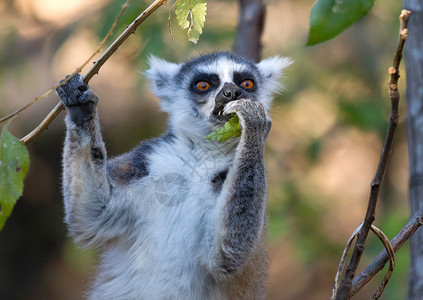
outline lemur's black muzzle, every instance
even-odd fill
[[[245,95],[243,90],[239,87],[232,83],[225,83],[221,90],[219,92],[216,96],[215,101],[215,107],[213,111],[214,116],[215,115],[220,115],[222,112],[225,105],[231,101],[239,100],[240,99],[245,98]]]

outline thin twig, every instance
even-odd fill
[[[134,34],[139,25],[140,25],[158,8],[162,5],[166,4],[167,0],[156,0],[133,21],[122,33],[109,47],[103,54],[94,64],[91,68],[83,77],[84,82],[86,83],[96,74],[97,74],[102,66],[110,57],[123,43],[130,35]],[[60,111],[64,109],[64,105],[60,101],[54,108],[34,130],[20,140],[26,144],[29,142],[47,128],[48,126],[60,112]]]
[[[393,66],[389,70],[391,77],[389,84],[389,92],[391,103],[391,107],[390,120],[385,140],[376,174],[371,183],[371,188],[366,215],[361,229],[358,234],[357,241],[351,259],[339,288],[339,291],[336,300],[350,299],[351,295],[352,282],[362,254],[365,247],[364,245],[368,235],[368,233],[375,218],[375,211],[380,188],[392,149],[393,139],[398,121],[398,108],[400,96],[398,89],[399,66],[402,56],[402,50],[406,39],[408,35],[407,25],[411,11],[402,10],[400,16],[400,34],[397,49],[395,53]]]
[[[390,263],[388,270],[382,282],[377,290],[373,296],[372,299],[376,300],[379,299],[390,279],[392,275],[395,265],[395,252],[392,245],[387,237],[380,229],[373,225],[372,224],[371,229],[380,240],[384,246],[384,247],[388,254]]]
[[[355,295],[358,291],[372,279],[379,271],[383,269],[386,263],[390,259],[386,250],[382,250],[372,262],[372,263],[363,270],[354,280],[352,285],[351,296]],[[423,225],[423,207],[417,211],[407,224],[391,241],[394,252],[397,252],[410,238],[415,232],[419,227]]]
[[[42,95],[36,98],[31,102],[25,105],[4,117],[0,118],[0,123],[4,122],[12,118],[17,115],[21,112],[34,104],[40,100],[45,98],[59,87],[63,85],[69,81],[73,77],[77,74],[81,72],[84,67],[98,54],[105,43],[112,34],[115,28],[129,4],[130,0],[127,0],[123,6],[121,11],[119,15],[116,19],[111,28],[99,45],[95,52],[80,66],[65,80],[58,84],[53,87]]]
[[[178,4],[179,0],[176,0],[175,3],[174,3],[169,11],[168,20],[168,26],[169,34],[172,40],[173,40],[173,36],[171,28],[171,14],[173,10],[176,6]]]
[[[339,278],[340,280],[341,276],[344,272],[346,265],[346,258],[348,254],[353,242],[362,226],[362,222],[355,230],[352,234],[347,242],[342,255],[340,261],[338,265],[338,269],[335,277],[334,286],[332,292],[331,300],[335,299],[338,292],[339,287],[340,283]]]
[[[0,118],[0,123],[4,122],[11,119],[15,116],[16,116],[21,112],[34,104],[40,100],[45,98],[51,93],[55,90],[56,87],[54,87],[52,88],[40,96],[35,98],[35,99],[18,109],[17,109],[8,115],[4,116],[5,117]]]
[[[381,284],[378,289],[374,294],[373,299],[378,299],[389,281],[394,269],[395,265],[395,253],[392,245],[389,240],[386,236],[380,229],[373,225],[372,224],[371,229],[375,234],[379,238],[383,244],[388,254],[388,257],[390,261],[390,266]],[[332,292],[331,300],[334,300],[337,296],[340,284],[339,280],[345,269],[346,263],[345,261],[352,244],[362,227],[364,223],[361,223],[355,230],[352,234],[347,242],[342,255],[335,278],[334,286]]]

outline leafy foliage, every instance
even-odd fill
[[[307,45],[313,45],[330,39],[339,34],[347,28],[367,14],[373,5],[375,0],[318,0],[312,8],[310,16],[310,30]]]
[[[239,137],[241,134],[241,129],[239,123],[239,119],[237,115],[236,115],[228,121],[224,126],[217,129],[213,132],[206,136],[205,138],[209,140],[213,140],[221,142],[224,142],[231,138]]]
[[[25,145],[16,138],[7,130],[7,126],[4,126],[1,133],[0,140],[0,196],[0,231],[3,227],[6,220],[10,215],[17,200],[22,194],[23,188],[23,182],[29,168],[29,155]]]
[[[206,13],[207,9],[207,4],[205,0],[179,0],[176,4],[175,13],[177,20],[178,24],[184,29],[188,29],[187,33],[189,41],[190,41],[196,44],[198,40],[204,26]]]

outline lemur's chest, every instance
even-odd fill
[[[150,171],[148,178],[143,179],[144,183],[140,185],[137,194],[141,202],[146,204],[140,208],[149,220],[148,225],[153,233],[162,232],[157,236],[167,236],[171,239],[180,239],[176,244],[183,242],[190,238],[202,238],[197,231],[205,225],[211,222],[212,213],[215,208],[232,164],[232,160],[225,156],[218,157],[195,151],[184,157],[176,152],[165,151],[151,160]]]
[[[153,262],[165,268],[159,272],[169,273],[175,270],[185,270],[189,273],[193,273],[193,268],[199,268],[200,261],[194,260],[187,261],[182,258],[189,257],[205,257],[209,251],[211,236],[205,232],[214,232],[214,213],[231,164],[229,160],[218,159],[214,160],[208,159],[188,161],[180,159],[176,154],[171,158],[167,154],[160,157],[163,163],[154,167],[146,180],[145,185],[136,193],[140,198],[140,202],[146,202],[140,208],[148,220],[144,225],[144,232],[137,251],[142,252],[139,262],[139,269],[151,269],[146,266]],[[177,266],[170,271],[167,266]],[[156,264],[154,268],[159,268]]]
[[[195,163],[185,165],[180,161],[181,165],[172,168],[172,164],[151,176],[150,179],[152,182],[152,199],[155,203],[152,205],[157,207],[162,213],[161,206],[183,210],[192,210],[192,206],[213,206],[223,188],[231,163],[215,162],[207,162]]]
[[[211,200],[220,192],[226,178],[227,174],[233,163],[234,151],[227,152],[223,152],[211,145],[204,145],[192,147],[178,147],[174,149],[163,149],[163,151],[159,151],[149,160],[151,161],[149,178],[153,183],[153,187],[155,195],[159,203],[170,206],[174,206],[180,204],[189,198],[196,198],[189,202],[199,201],[204,198]]]

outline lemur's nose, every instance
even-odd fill
[[[245,96],[244,95],[243,90],[239,87],[232,83],[225,83],[222,89],[222,93],[227,102],[240,99]]]
[[[239,87],[233,83],[229,83],[227,82],[218,93],[216,96],[215,101],[215,107],[212,114],[220,116],[222,112],[225,105],[231,101],[240,100],[238,99],[245,98],[245,96],[244,91]]]

